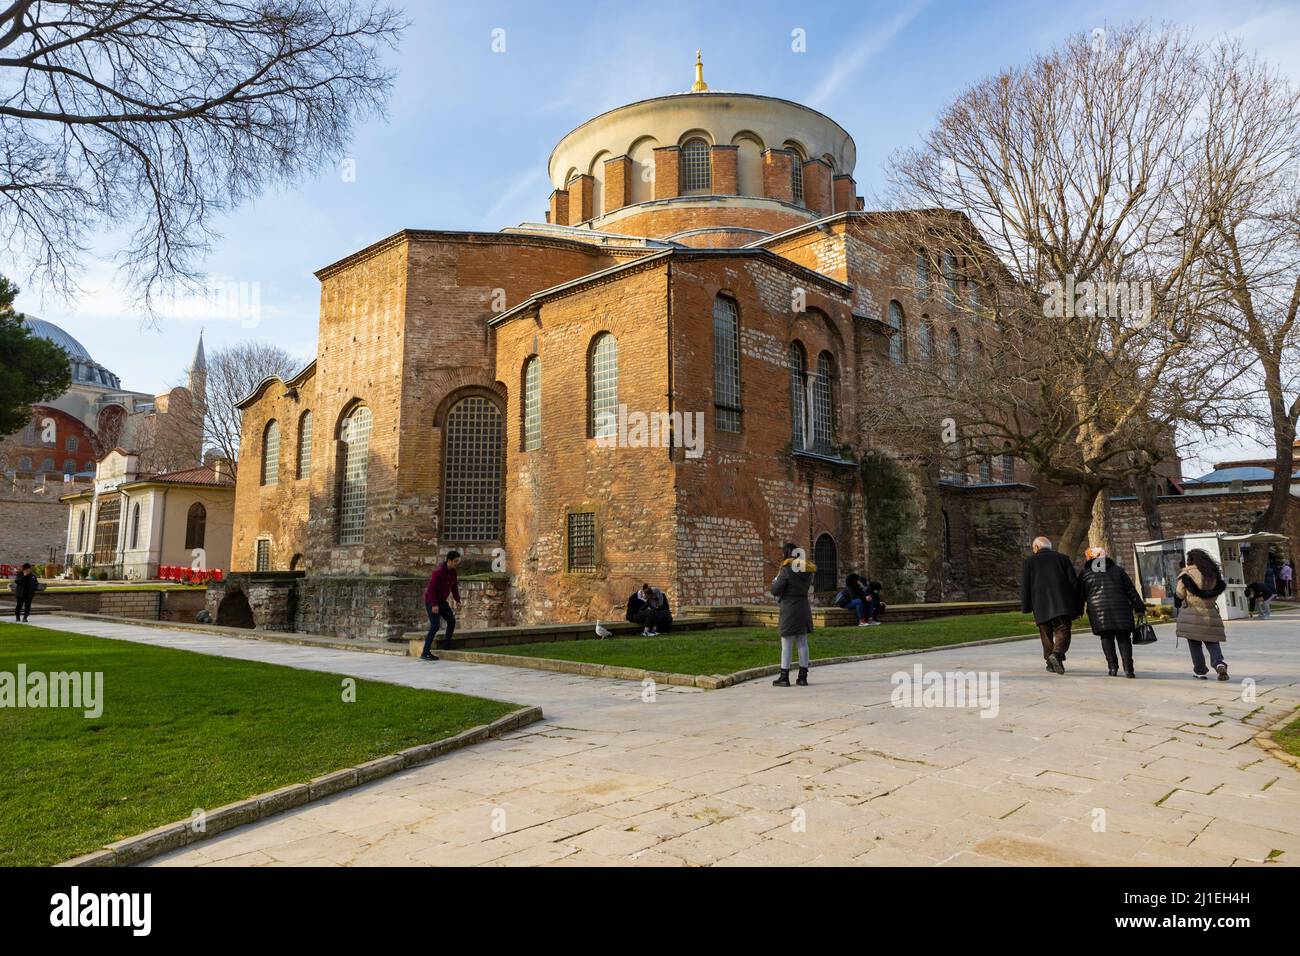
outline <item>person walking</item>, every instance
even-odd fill
[[[1208,672],[1204,652],[1208,649],[1210,661],[1222,682],[1229,679],[1227,665],[1220,645],[1227,639],[1217,600],[1226,588],[1220,569],[1208,553],[1198,548],[1188,552],[1185,565],[1178,574],[1175,594],[1180,606],[1176,626],[1176,637],[1187,640],[1196,678],[1205,679]]]
[[[38,579],[29,563],[24,563],[16,576],[14,581],[15,601],[15,616],[16,622],[28,622],[32,603],[39,586]]]
[[[1251,616],[1258,615],[1261,620],[1268,620],[1271,616],[1271,603],[1276,593],[1265,583],[1256,582],[1248,585],[1245,594],[1249,601],[1248,612]]]
[[[1034,539],[1031,554],[1023,564],[1021,578],[1021,608],[1023,613],[1032,613],[1038,627],[1046,669],[1057,674],[1065,674],[1064,662],[1071,643],[1071,626],[1073,618],[1078,615],[1077,577],[1073,564],[1066,556],[1054,551],[1050,539],[1041,536]]]
[[[783,559],[778,573],[770,585],[770,593],[779,600],[779,632],[781,643],[781,675],[773,682],[773,686],[790,687],[789,672],[791,668],[794,648],[798,647],[799,673],[796,683],[801,686],[808,686],[809,659],[808,638],[813,626],[811,606],[808,595],[816,568],[813,562],[805,557],[793,543],[786,543],[783,548]]]
[[[1279,592],[1282,597],[1292,597],[1292,587],[1293,571],[1292,566],[1289,561],[1284,561],[1279,572],[1278,576],[1281,586]]]
[[[444,561],[434,569],[425,592],[424,601],[429,622],[429,627],[420,660],[433,661],[438,659],[432,652],[434,640],[443,621],[447,624],[446,634],[441,647],[449,650],[456,625],[456,618],[448,599],[453,597],[459,610],[463,605],[458,588],[458,576],[457,571],[462,557],[457,550],[449,550]]]
[[[1092,632],[1100,637],[1103,652],[1107,662],[1109,676],[1117,676],[1122,661],[1126,678],[1135,678],[1133,658],[1132,633],[1136,626],[1135,614],[1145,611],[1145,604],[1124,567],[1109,558],[1105,548],[1087,548],[1084,563],[1077,575],[1078,613],[1086,611]]]

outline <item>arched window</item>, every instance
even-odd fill
[[[813,384],[813,445],[819,451],[827,451],[831,449],[834,437],[836,412],[834,398],[835,364],[829,353],[823,351],[818,358],[816,374]]]
[[[79,514],[76,549],[77,553],[82,553],[85,543],[85,535],[87,518],[87,514],[86,510],[81,510]]]
[[[918,357],[923,362],[930,362],[933,357],[933,329],[932,324],[928,316],[923,316],[918,335]]]
[[[979,483],[986,484],[992,483],[993,479],[993,465],[991,456],[986,455],[981,457],[979,465]]]
[[[32,458],[25,456],[19,458],[18,463],[18,470],[23,471],[32,471]]]
[[[42,471],[47,472],[51,472],[55,471],[55,462],[53,458],[45,458],[42,462]]]
[[[261,470],[261,485],[274,485],[278,483],[279,454],[279,426],[277,420],[271,420],[264,428]]]
[[[715,426],[719,431],[738,433],[741,429],[740,362],[738,315],[736,303],[731,299],[720,295],[715,298],[713,312],[714,352]]]
[[[822,533],[815,541],[813,559],[816,567],[814,574],[814,590],[818,592],[834,591],[837,587],[839,579],[836,543],[829,533]]]
[[[540,392],[540,358],[533,356],[525,361],[523,370],[522,405],[522,417],[523,449],[528,451],[538,449],[541,443],[540,432],[541,397]]]
[[[72,459],[66,459],[63,463],[63,470],[65,474],[71,474],[76,472],[76,462]]]
[[[792,159],[792,195],[794,203],[800,205],[804,205],[804,185],[802,165],[802,161],[797,154]]]
[[[944,253],[942,260],[942,267],[943,275],[947,288],[946,294],[949,307],[955,310],[958,302],[958,292],[959,282],[956,256],[950,253]]]
[[[711,189],[710,148],[707,142],[698,138],[693,138],[684,144],[681,150],[681,189],[683,193],[694,192],[709,193]]]
[[[441,540],[463,542],[499,540],[502,536],[502,502],[503,424],[501,411],[494,401],[484,396],[471,395],[456,402],[447,413],[445,432],[443,522]]]
[[[792,445],[795,450],[803,450],[807,444],[806,426],[807,422],[806,393],[806,356],[801,343],[792,342],[788,350],[788,366],[790,374],[790,389],[792,432]]]
[[[1007,483],[1011,483],[1015,481],[1015,477],[1014,456],[1009,452],[1004,452],[1001,456],[1001,464],[1002,480]]]
[[[135,551],[138,547],[140,504],[137,502],[132,505],[130,528],[129,548]]]
[[[591,436],[595,438],[607,438],[617,435],[618,389],[617,342],[611,333],[601,333],[594,339],[589,355],[589,402],[590,418],[589,427]]]
[[[895,301],[890,301],[887,312],[888,324],[897,331],[891,338],[889,343],[890,359],[893,364],[898,365],[905,363],[907,355],[906,335],[907,335],[905,315],[901,305]]]
[[[947,377],[950,385],[956,385],[958,380],[961,349],[960,336],[955,328],[949,331],[947,346]]]
[[[65,451],[74,452],[78,450],[78,440],[76,436],[69,436],[65,441]]]
[[[924,249],[917,253],[915,270],[916,276],[916,292],[918,299],[928,298],[931,285],[930,261],[928,255]]]
[[[372,415],[367,406],[359,405],[352,410],[341,424],[340,437],[342,456],[339,507],[339,543],[344,544],[359,544],[364,542],[365,512],[368,477],[368,449],[372,426]]]
[[[310,475],[312,460],[312,412],[308,410],[301,414],[298,425],[298,450],[296,468],[296,478],[303,479]]]
[[[206,523],[206,508],[202,503],[194,502],[188,510],[186,529],[186,541],[185,546],[186,550],[204,547]]]

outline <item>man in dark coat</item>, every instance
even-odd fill
[[[1072,620],[1078,614],[1077,595],[1077,577],[1072,562],[1065,556],[1053,550],[1051,541],[1043,536],[1033,540],[1031,555],[1024,562],[1021,578],[1021,608],[1024,613],[1033,613],[1038,628],[1047,670],[1060,674],[1065,674],[1064,661],[1070,645]]]
[[[1109,676],[1117,676],[1121,660],[1128,678],[1135,677],[1131,637],[1136,626],[1135,614],[1144,613],[1145,603],[1124,568],[1108,557],[1104,548],[1089,548],[1085,554],[1085,561],[1078,574],[1078,611],[1086,610],[1092,632],[1101,638],[1102,649],[1107,661]]]
[[[38,589],[38,580],[29,563],[24,563],[14,581],[16,622],[26,622],[29,618],[32,602]]]
[[[458,609],[462,606],[458,585],[457,569],[461,559],[459,552],[452,550],[447,553],[446,559],[436,567],[426,588],[424,599],[427,614],[430,624],[421,656],[421,660],[432,661],[439,659],[432,653],[433,644],[441,624],[445,620],[448,626],[442,648],[450,650],[457,619],[448,599],[454,597]]]

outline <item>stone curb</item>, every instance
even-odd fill
[[[317,777],[306,783],[293,784],[220,807],[205,814],[203,831],[194,832],[191,820],[173,822],[110,844],[99,850],[56,864],[60,867],[107,867],[130,866],[167,852],[200,842],[244,824],[251,823],[399,772],[461,748],[479,743],[542,720],[544,714],[539,706],[519,708],[486,725],[480,725],[439,741],[416,746],[351,767]]]
[[[1273,732],[1278,730],[1300,717],[1300,707],[1295,707],[1272,722],[1264,729],[1258,732],[1253,738],[1255,743],[1268,754],[1300,771],[1300,758],[1283,749],[1273,738]]]
[[[779,673],[779,665],[765,665],[725,675],[695,675],[661,672],[629,667],[475,651],[443,650],[436,652],[440,658],[460,662],[518,667],[595,677],[640,681],[652,678],[656,683],[677,686],[691,686],[705,690],[716,690]],[[1036,639],[1038,635],[1021,635],[911,649],[811,660],[810,665],[814,667],[857,662],[947,650]]]

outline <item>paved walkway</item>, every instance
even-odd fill
[[[1256,727],[1300,704],[1300,614],[1291,611],[1267,621],[1229,624],[1232,682],[1193,681],[1186,647],[1164,626],[1157,645],[1137,649],[1139,680],[1107,677],[1096,637],[1078,634],[1063,678],[1044,671],[1037,641],[950,650],[813,669],[810,688],[773,688],[766,679],[716,692],[661,687],[649,702],[637,683],[490,666],[396,658],[52,616],[42,625],[88,634],[541,705],[547,720],[524,730],[160,858],[154,865],[507,865],[1004,864],[1236,865],[1300,863],[1300,773],[1267,755],[1250,741]],[[893,707],[891,675],[920,665],[928,672],[985,669],[998,675],[998,713],[985,719],[975,707]]]

